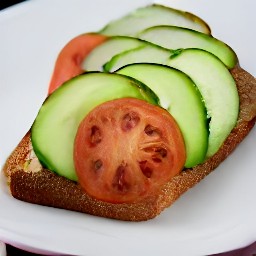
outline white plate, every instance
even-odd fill
[[[3,173],[1,173],[0,188],[0,240],[31,251],[52,254],[57,253],[83,255],[175,255],[206,255],[242,247],[256,240],[256,206],[255,202],[256,188],[255,184],[256,174],[255,142],[256,128],[251,133],[230,157],[214,172],[187,193],[171,207],[154,220],[138,223],[116,221],[63,210],[33,205],[15,200],[9,195]],[[45,96],[56,56],[69,39],[83,32],[96,30],[102,27],[106,22],[135,8],[151,2],[147,0],[92,0],[32,0],[0,12],[0,132],[0,162],[1,168],[6,158],[30,127]],[[255,12],[256,2],[251,0],[172,0],[159,2],[198,14],[210,24],[214,35],[231,45],[239,56],[241,65],[255,76],[256,40],[253,26],[256,22]]]
[[[2,242],[0,240],[0,255],[2,256],[6,256],[6,245]]]

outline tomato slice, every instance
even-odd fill
[[[184,141],[178,126],[172,116],[165,110],[161,108],[150,104],[142,100],[131,98],[123,98],[106,102],[98,106],[89,113],[80,124],[76,135],[74,149],[74,161],[79,183],[88,194],[99,200],[115,203],[133,202],[157,191],[161,185],[168,181],[174,176],[182,170],[186,159]]]
[[[81,69],[81,65],[85,57],[97,46],[104,42],[107,38],[106,36],[98,34],[83,34],[78,36],[74,38],[66,45],[64,47],[59,54],[57,59],[55,65],[54,71],[52,76],[48,91],[48,94],[52,93],[56,89],[66,81],[77,75],[79,75],[85,71]]]

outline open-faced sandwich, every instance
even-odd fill
[[[212,36],[209,26],[201,19],[193,14],[159,5],[150,5],[136,10],[117,20],[111,22],[98,32],[82,34],[71,40],[61,51],[57,59],[49,87],[49,94],[40,109],[31,128],[7,160],[4,167],[11,193],[16,198],[27,202],[82,212],[94,215],[122,220],[137,221],[147,220],[155,217],[224,161],[252,129],[256,120],[256,79],[240,67],[236,53],[225,43]]]

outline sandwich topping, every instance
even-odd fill
[[[121,203],[135,201],[155,192],[163,184],[167,182],[182,170],[186,158],[185,147],[182,135],[179,128],[174,119],[167,111],[159,107],[154,106],[142,100],[131,98],[123,98],[121,99],[109,101],[98,106],[91,111],[81,123],[78,129],[75,141],[74,152],[74,159],[76,172],[80,183],[87,193],[100,200],[117,203]]]
[[[41,165],[58,174],[79,183],[88,194],[99,200],[115,203],[133,202],[157,191],[163,185],[184,169],[191,168],[203,163],[217,152],[236,124],[239,110],[239,98],[235,82],[229,70],[237,65],[237,56],[229,46],[211,36],[209,26],[197,16],[159,5],[152,5],[140,9],[107,25],[97,33],[83,34],[71,40],[59,54],[49,88],[49,95],[39,111],[31,130],[32,143],[36,156],[30,159],[27,169],[40,170]]]

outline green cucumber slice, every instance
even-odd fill
[[[111,37],[103,43],[92,50],[82,63],[81,68],[87,71],[102,71],[104,64],[110,60],[114,56],[126,51],[129,51],[138,48],[145,47],[148,45],[157,46],[161,47],[157,50],[157,54],[159,53],[159,49],[164,48],[163,54],[167,48],[172,52],[176,49],[185,48],[198,48],[206,50],[214,54],[223,61],[224,64],[229,68],[234,67],[237,63],[237,59],[236,55],[231,48],[222,42],[208,35],[195,31],[189,29],[171,26],[157,26],[146,29],[139,34],[141,39],[125,36],[115,36]],[[150,47],[150,55],[152,55],[152,47]],[[107,67],[106,70],[110,68]]]
[[[120,35],[135,36],[141,31],[149,27],[160,25],[171,25],[189,28],[199,31],[203,33],[210,34],[210,29],[206,22],[200,18],[193,14],[161,5],[157,4],[153,4],[145,7],[139,8],[125,16],[111,22],[104,27],[99,33],[111,36],[116,35]]]
[[[201,95],[196,86],[193,82],[187,75],[180,71],[169,67],[156,64],[131,64],[118,70],[117,73],[126,75],[134,78],[146,84],[157,94],[160,100],[160,105],[164,108],[168,110],[175,119],[181,130],[186,147],[186,157],[187,155],[185,166],[187,168],[192,167],[204,161],[208,146],[208,124],[205,106],[202,100]]]
[[[147,29],[141,32],[138,37],[149,42],[153,43],[168,49],[191,48],[197,48],[205,50],[217,56],[228,68],[232,68],[236,65],[238,61],[237,56],[233,50],[227,45],[223,42],[209,35],[190,29],[173,26],[156,26]]]
[[[86,115],[91,110],[98,105],[109,100],[125,97],[132,97],[148,101],[153,104],[158,104],[158,97],[145,85],[134,79],[118,74],[111,74],[96,72],[89,72],[72,79],[65,83],[48,97],[40,109],[31,130],[31,136],[33,148],[40,161],[49,169],[71,180],[77,180],[76,174],[73,161],[73,145],[77,129],[81,121]]]
[[[235,82],[229,71],[223,63],[214,55],[201,49],[189,49],[179,50],[171,52],[163,48],[150,45],[142,48],[128,51],[115,56],[105,65],[106,71],[114,71],[126,65],[134,63],[143,63],[141,62],[164,64],[178,69],[187,74],[194,82],[197,86],[202,96],[206,106],[208,117],[210,121],[209,126],[209,137],[207,157],[209,157],[216,153],[224,141],[236,124],[239,110],[239,98]]]
[[[165,65],[168,61],[173,52],[172,50],[168,50],[159,46],[149,43],[134,49],[120,53],[114,56],[107,62],[103,65],[103,67],[104,71],[108,72],[112,72],[128,64],[139,63],[143,62],[148,63],[152,63],[161,64]]]
[[[213,55],[205,51],[197,49],[185,49],[179,54],[170,59],[167,65],[181,70],[192,78],[202,95],[207,109],[208,118],[210,119],[209,128],[210,132],[209,137],[209,144],[207,153],[207,157],[210,157],[215,154],[233,129],[236,125],[239,111],[239,97],[235,81],[229,71],[220,60]]]
[[[91,51],[89,55],[86,57],[81,66],[82,69],[88,71],[102,71],[103,67],[103,63],[104,64],[113,56],[122,52],[136,48],[146,44],[145,43],[145,42],[139,39],[130,37],[122,36],[112,36],[114,37],[109,37],[109,39],[104,42]]]

